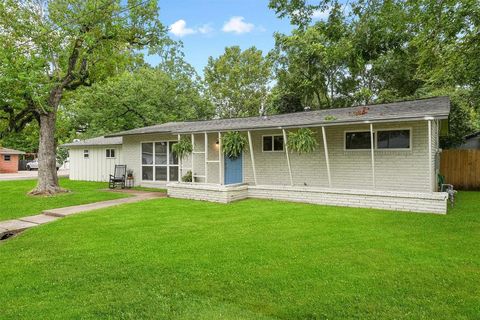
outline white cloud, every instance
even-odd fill
[[[313,11],[312,15],[312,19],[317,20],[327,20],[329,16],[331,9],[332,8],[329,8],[325,10],[316,9],[318,10]]]
[[[232,32],[238,34],[246,33],[250,32],[255,28],[254,24],[245,22],[244,17],[240,16],[232,16],[224,25],[222,29],[225,32]]]
[[[170,24],[170,32],[176,36],[181,37],[192,34],[195,34],[197,31],[193,29],[186,26],[186,21],[182,19],[175,21],[171,26]]]
[[[202,34],[206,34],[210,33],[214,31],[210,24],[204,24],[204,25],[198,28],[198,31]]]

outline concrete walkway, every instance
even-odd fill
[[[110,200],[99,202],[81,205],[67,207],[54,209],[49,209],[44,211],[40,214],[6,221],[0,221],[0,240],[4,238],[22,231],[26,229],[54,221],[61,218],[71,215],[83,212],[115,206],[128,203],[132,203],[152,199],[166,197],[166,194],[159,192],[150,192],[131,190],[119,190],[111,192],[127,193],[132,195],[132,197]]]
[[[38,172],[37,170],[34,170],[30,171],[18,171],[18,173],[0,173],[0,181],[24,180],[37,179],[38,177]],[[57,171],[58,178],[59,177],[69,177],[69,170],[65,170],[61,169]]]

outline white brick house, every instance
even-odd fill
[[[363,207],[422,212],[446,213],[446,194],[438,192],[436,179],[439,166],[439,140],[440,130],[448,118],[450,103],[446,96],[412,101],[347,108],[304,112],[272,116],[171,123],[136,129],[111,135],[108,139],[121,137],[123,141],[119,154],[121,161],[134,171],[135,183],[142,186],[167,187],[169,195],[173,197],[225,202],[251,197],[344,206]],[[314,152],[306,154],[287,152],[286,139],[289,131],[307,127],[314,131],[319,145]],[[245,133],[251,143],[237,162],[226,165],[230,160],[221,153],[222,134],[231,131],[239,131]],[[179,160],[171,151],[171,146],[183,136],[193,141],[194,152],[185,159]],[[183,183],[180,178],[189,171],[193,171],[193,183]],[[82,174],[75,173],[72,179],[82,179]],[[68,144],[72,151],[76,148],[75,144]],[[72,161],[70,166],[79,166],[76,161]]]

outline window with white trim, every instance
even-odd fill
[[[11,161],[11,155],[6,155],[8,154],[4,155],[3,154],[4,161]]]
[[[179,172],[178,158],[172,151],[172,147],[178,141],[161,141],[159,142],[152,142],[142,143],[142,180],[147,181],[177,181]]]
[[[106,158],[115,158],[115,149],[106,149]]]
[[[370,131],[356,131],[358,132],[352,131],[354,132],[345,132],[345,149],[348,150],[360,150],[371,149],[371,135]]]
[[[270,152],[277,151],[279,152],[284,150],[284,144],[283,135],[266,135],[262,137],[262,150],[265,152]]]
[[[89,157],[89,150],[84,150],[83,155],[84,159],[88,159]]]
[[[411,145],[411,141],[410,136],[411,134],[410,129],[401,129],[397,130],[377,130],[377,149],[410,149]]]

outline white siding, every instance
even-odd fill
[[[124,164],[123,161],[122,147],[118,145],[113,146],[93,146],[71,147],[69,151],[70,163],[70,179],[74,180],[97,181],[108,181],[110,174],[113,174],[115,164]],[[115,158],[106,158],[106,149],[115,149]],[[89,150],[89,159],[84,158],[84,150]]]
[[[391,151],[385,150],[375,150],[375,164],[376,190],[413,191],[430,192],[429,165],[435,166],[435,160],[428,161],[428,130],[427,121],[417,121],[387,124],[374,124],[374,131],[380,129],[410,128],[412,137],[412,145],[410,150]],[[369,125],[364,125],[326,127],[326,132],[333,188],[362,189],[373,189],[371,161],[371,150],[344,150],[344,131],[362,130],[369,131]],[[287,162],[285,152],[262,152],[262,135],[269,134],[280,134],[281,130],[272,131],[252,131],[258,185],[290,185]],[[321,130],[314,128],[319,146],[315,152],[308,154],[291,153],[291,162],[294,186],[328,187],[328,179]],[[254,185],[252,167],[248,149],[244,158],[244,181]],[[433,133],[432,154],[436,153],[438,139],[436,129],[432,129]]]

